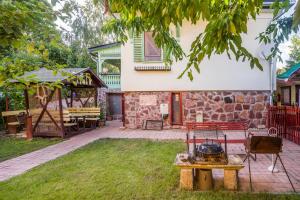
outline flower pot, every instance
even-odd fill
[[[107,120],[110,121],[112,121],[113,117],[112,119],[112,116],[107,116]]]
[[[98,123],[99,128],[100,127],[104,127],[105,125],[105,121],[103,119],[101,122],[101,119]]]

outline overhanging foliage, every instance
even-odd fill
[[[262,66],[257,58],[253,55],[243,46],[242,35],[252,30],[247,30],[247,24],[249,20],[254,19],[261,13],[263,6],[263,0],[255,0],[251,1],[245,0],[196,0],[192,1],[182,0],[163,1],[159,0],[153,0],[149,1],[141,0],[132,1],[124,0],[95,0],[95,2],[103,2],[109,13],[120,13],[120,19],[115,17],[108,21],[104,28],[105,32],[114,32],[118,37],[121,42],[126,42],[128,39],[127,31],[133,31],[138,34],[144,31],[152,31],[155,38],[156,44],[160,47],[166,46],[167,56],[167,65],[172,63],[171,54],[176,60],[180,60],[187,55],[189,63],[179,76],[180,79],[186,72],[190,80],[193,80],[193,71],[200,73],[200,69],[199,65],[205,57],[209,58],[214,54],[221,54],[226,53],[231,60],[233,56],[236,60],[249,61],[251,68],[257,67],[258,69],[263,70]],[[204,31],[198,35],[192,44],[188,55],[185,54],[176,40],[170,33],[170,27],[174,25],[182,25],[184,21],[190,21],[193,25],[200,21],[205,21],[207,24]],[[259,36],[265,38],[260,41],[269,43],[272,36],[276,35],[276,42],[282,42],[293,29],[289,20],[281,20],[277,25],[275,21],[264,33]],[[289,6],[289,1],[277,1],[273,4],[274,16],[277,16],[280,10]],[[272,54],[269,58],[279,54],[278,46],[272,49]],[[281,32],[274,33],[277,29],[283,29]],[[287,26],[289,30],[284,30]]]

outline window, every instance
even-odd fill
[[[291,91],[290,87],[282,87],[281,90],[281,94],[282,98],[281,96],[282,104],[285,105],[291,105]]]
[[[152,32],[145,32],[144,35],[144,61],[160,61],[162,60],[161,55],[161,49],[156,46],[154,39],[152,36]]]

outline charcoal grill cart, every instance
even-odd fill
[[[217,131],[216,127],[205,127],[205,126],[191,132],[187,134],[187,149],[186,153],[182,154],[178,154],[175,161],[175,165],[181,169],[180,176],[180,187],[186,189],[212,190],[213,188],[214,182],[212,174],[212,169],[224,169],[224,188],[228,190],[238,190],[238,171],[244,167],[243,162],[239,156],[235,155],[227,155],[227,136],[222,132]],[[189,136],[193,133],[192,137]]]
[[[180,168],[180,188],[185,189],[191,190],[195,189],[206,190],[212,189],[213,180],[211,174],[213,169],[224,169],[224,188],[228,190],[238,190],[238,171],[244,167],[242,159],[236,155],[228,155],[228,163],[207,163],[203,162],[199,163],[191,161],[187,153],[183,153],[181,154],[177,154],[175,161],[175,165]]]

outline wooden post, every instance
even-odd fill
[[[6,106],[6,111],[9,111],[9,99],[7,95],[5,96]]]
[[[33,136],[32,118],[32,116],[30,116],[29,109],[29,102],[28,91],[26,88],[24,91],[25,102],[26,112],[26,139],[28,140],[32,140]]]
[[[70,102],[71,100],[70,106],[73,107],[73,86],[71,84],[71,95],[70,99],[71,97]]]
[[[96,108],[98,105],[98,89],[99,88],[95,87],[95,98],[94,96],[95,100],[94,98],[95,106]]]
[[[27,119],[26,126],[27,124],[26,131],[26,136],[27,140],[32,140],[33,136],[33,132],[32,121],[32,116],[28,116],[27,114]]]
[[[224,188],[228,190],[237,190],[238,188],[238,170],[226,170],[225,168],[224,173]]]
[[[271,107],[269,106],[267,106],[267,113],[268,111],[267,118],[267,128],[270,128],[271,124],[271,112],[270,111]]]
[[[123,127],[125,127],[125,96],[123,92],[121,95],[121,107],[122,117]]]
[[[172,102],[172,92],[170,92],[169,95],[170,95],[169,98],[169,124],[172,125],[173,121],[172,117],[173,113]]]
[[[60,119],[61,135],[63,139],[65,136],[65,130],[64,125],[63,114],[62,99],[61,89],[59,87],[57,90],[58,94],[59,108]]]
[[[287,128],[286,123],[287,125],[287,108],[285,105],[284,110],[284,138],[287,138]]]
[[[213,183],[212,170],[210,169],[198,169],[196,170],[197,180],[197,188],[198,188],[202,191],[206,191],[214,189],[213,188]]]
[[[27,117],[29,113],[29,102],[28,91],[26,88],[24,91],[25,103],[26,111]]]
[[[185,169],[183,167],[180,171],[180,188],[182,189],[193,190],[193,169]]]

